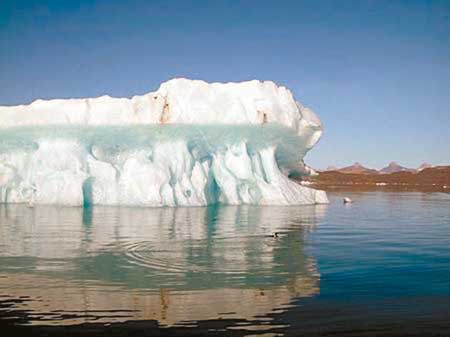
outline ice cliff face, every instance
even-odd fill
[[[104,96],[98,98],[38,101],[31,104],[12,107],[0,107],[0,203],[31,203],[77,205],[93,204],[154,206],[205,205],[218,202],[226,204],[310,204],[328,202],[325,193],[301,186],[288,179],[288,173],[306,174],[310,171],[302,162],[305,153],[319,140],[322,130],[320,120],[313,112],[297,103],[288,89],[276,86],[273,82],[211,83],[181,79],[175,79],[162,84],[157,91],[129,99]]]

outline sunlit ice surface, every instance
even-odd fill
[[[320,277],[314,259],[304,253],[304,239],[326,211],[326,204],[299,207],[225,206],[161,208],[111,207],[100,206],[83,208],[51,206],[1,205],[0,210],[0,293],[3,299],[22,299],[3,309],[27,312],[27,319],[20,324],[69,325],[89,322],[106,323],[133,320],[156,320],[161,326],[192,325],[195,321],[217,319],[241,319],[236,329],[271,329],[268,314],[288,310],[292,299],[312,296],[318,293]]]
[[[274,123],[256,125],[185,125],[181,124],[116,126],[74,126],[66,125],[13,127],[1,130],[0,139],[0,203],[54,204],[74,206],[105,205],[150,206],[198,206],[218,203],[233,205],[243,204],[282,205],[315,204],[328,202],[325,192],[301,186],[290,180],[287,176],[307,174],[302,160],[309,148],[310,140],[318,130],[311,128],[299,134],[293,129]]]
[[[322,123],[314,112],[297,101],[289,90],[270,81],[253,81],[221,83],[208,83],[204,81],[178,78],[162,83],[156,91],[128,98],[116,98],[105,96],[93,98],[37,100],[30,104],[14,106],[0,106],[0,173],[0,203],[54,204],[70,206],[93,205],[174,206],[197,206],[217,203],[233,205],[244,204],[283,205],[328,203],[325,192],[301,186],[288,179],[289,175],[309,174],[313,171],[303,163],[303,157],[318,141],[322,133]]]

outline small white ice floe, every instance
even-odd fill
[[[352,203],[352,200],[350,198],[346,197],[343,198],[343,203],[346,204]]]

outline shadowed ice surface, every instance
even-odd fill
[[[301,175],[309,172],[302,159],[310,147],[309,140],[312,134],[305,132],[298,136],[294,130],[274,124],[265,124],[250,126],[210,125],[174,125],[119,127],[89,127],[71,126],[25,127],[3,130],[0,135],[0,202],[73,206],[105,205],[138,206],[204,206],[217,203],[232,205],[248,204],[275,205],[290,205],[324,203],[328,201],[324,192],[298,185],[288,179],[286,175]]]

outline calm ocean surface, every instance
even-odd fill
[[[215,206],[204,208],[154,208],[95,207],[86,209],[43,206],[0,205],[0,328],[38,335],[174,335],[273,335],[352,335],[356,336],[413,335],[450,336],[450,195],[441,193],[329,192],[330,205],[291,207]],[[353,198],[354,204],[343,205],[342,196]]]

